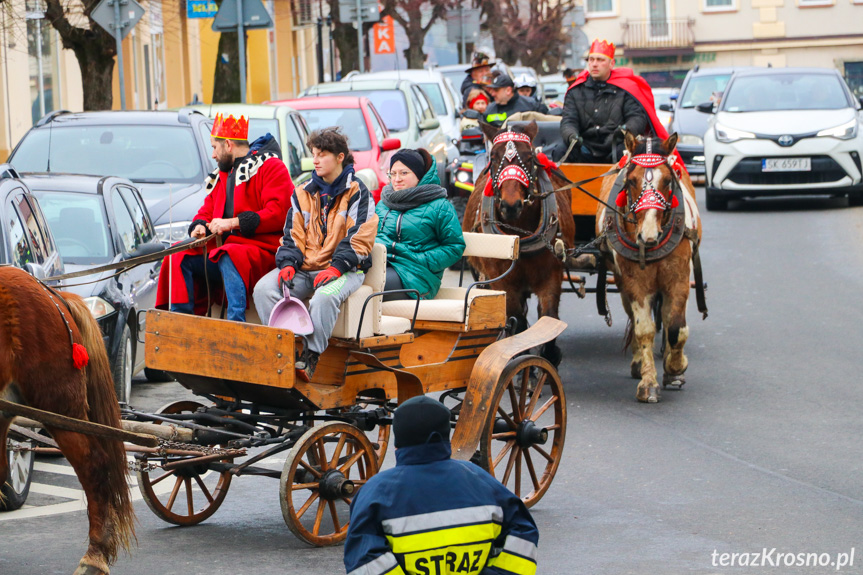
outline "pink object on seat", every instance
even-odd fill
[[[287,285],[283,283],[282,287],[284,298],[277,303],[273,310],[269,319],[268,326],[273,327],[290,330],[297,335],[307,335],[313,333],[313,327],[311,319],[307,309],[301,300],[291,296]]]

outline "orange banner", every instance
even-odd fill
[[[391,16],[385,16],[381,21],[373,26],[374,54],[395,54],[394,22]]]

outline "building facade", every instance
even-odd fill
[[[123,41],[124,86],[127,109],[163,109],[180,107],[194,101],[207,103],[211,102],[220,34],[211,30],[213,17],[190,18],[189,0],[138,0],[145,10],[144,16]],[[53,110],[81,111],[83,106],[82,77],[73,51],[63,49],[57,32],[41,16],[39,0],[7,0],[0,3],[0,163],[5,160],[18,141],[37,120]],[[269,100],[291,98],[316,81],[315,28],[309,23],[296,21],[291,1],[263,0],[264,5],[273,19],[273,28],[247,31],[247,102],[258,103]],[[113,109],[120,109],[119,73],[114,66]],[[75,25],[87,27],[89,22],[82,18]]]
[[[836,68],[841,72],[857,95],[863,95],[863,0],[583,0],[586,19],[583,29],[589,38],[608,39],[618,46],[617,65],[632,67],[655,85],[679,85],[686,72],[696,64],[704,66],[808,66]]]

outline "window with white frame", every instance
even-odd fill
[[[592,17],[616,14],[616,4],[617,0],[587,0],[586,5],[586,16]]]
[[[801,7],[829,6],[835,5],[835,0],[798,0],[798,6]]]
[[[705,12],[714,12],[736,10],[737,8],[737,0],[703,0],[703,7]]]

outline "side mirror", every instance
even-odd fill
[[[164,245],[161,241],[154,239],[149,242],[141,245],[137,248],[123,257],[124,261],[136,257],[144,256],[156,253],[164,249]]]
[[[437,118],[433,118],[429,119],[427,118],[418,123],[418,127],[420,131],[424,131],[436,129],[440,127],[440,122]]]
[[[364,168],[357,171],[356,176],[359,180],[363,182],[369,191],[373,191],[377,189],[380,185],[378,178],[376,174],[372,169],[368,168]]]
[[[481,115],[476,110],[470,109],[465,109],[463,113],[464,118],[474,119],[478,120],[481,119]]]
[[[700,112],[708,114],[714,114],[714,102],[704,102],[696,105],[696,109]]]
[[[664,103],[659,105],[659,109],[662,111],[668,112],[672,112],[673,110],[672,104]]]
[[[307,157],[303,157],[300,162],[301,166],[301,172],[310,172],[314,170],[314,163],[312,158]]]
[[[401,142],[399,138],[385,138],[381,143],[381,151],[385,152],[399,149],[401,146]]]

